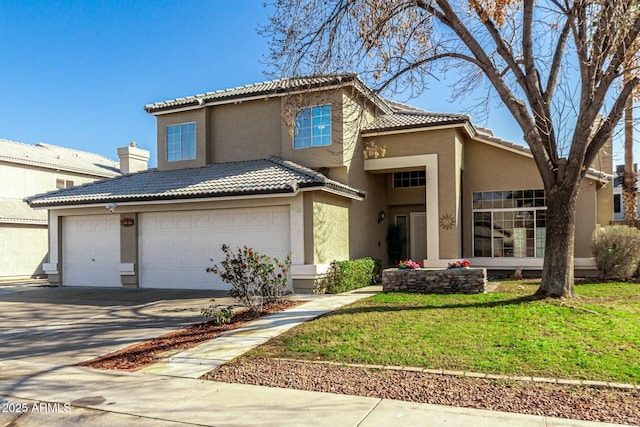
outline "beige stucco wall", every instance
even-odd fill
[[[613,195],[613,189],[614,185],[613,180],[605,185],[600,184],[596,187],[597,209],[597,223],[601,226],[608,226],[614,218]],[[610,139],[602,149],[592,165],[593,168],[608,174],[613,174],[612,147],[612,142]]]
[[[395,188],[393,184],[393,174],[390,173],[385,176],[387,184],[388,203],[390,206],[409,205],[422,205],[421,208],[424,212],[426,197],[425,186],[412,187],[406,188]],[[410,168],[411,170],[415,170],[415,168]]]
[[[0,277],[6,278],[15,277],[29,277],[42,274],[42,262],[46,260],[47,253],[48,249],[47,244],[47,225],[9,224],[0,223],[0,262]]]
[[[463,257],[473,257],[473,221],[472,216],[473,192],[480,191],[497,191],[543,189],[542,181],[536,166],[532,158],[497,147],[476,141],[471,141],[465,145],[465,162],[462,204],[463,210]],[[577,202],[575,257],[590,257],[590,243],[592,234],[597,222],[598,208],[596,194],[598,184],[593,180],[586,178],[581,187]],[[605,206],[599,209],[609,209]]]
[[[210,147],[213,162],[219,163],[260,159],[270,156],[282,156],[283,139],[288,136],[282,134],[281,101],[279,97],[259,100],[242,102],[237,104],[227,104],[208,108],[207,113],[209,124],[209,135],[207,143]]]
[[[591,239],[597,223],[597,204],[596,189],[597,185],[594,181],[586,180],[581,185],[576,208],[576,225],[575,248],[574,257],[580,258],[591,257]]]
[[[332,261],[349,259],[349,209],[352,202],[343,198],[316,192],[305,193],[305,244],[305,263],[312,264],[328,264]]]
[[[231,104],[215,105],[179,112],[157,115],[158,169],[162,170],[201,166],[207,164],[260,159],[273,155],[282,157],[308,167],[317,169],[349,166],[354,150],[358,147],[359,130],[364,120],[371,120],[370,116],[362,115],[361,99],[352,88],[345,88],[325,91],[316,91],[284,97],[276,97],[246,100]],[[332,144],[329,146],[294,149],[290,125],[287,121],[287,111],[298,111],[307,107],[331,104],[331,124]],[[196,160],[166,162],[166,126],[189,122],[196,122],[196,132],[197,156]]]
[[[282,98],[281,111],[285,112],[289,109],[303,109],[309,107],[329,104],[331,108],[331,126],[332,144],[328,146],[298,149],[294,148],[291,130],[285,119],[280,118],[282,139],[282,154],[284,158],[311,168],[321,168],[342,166],[344,162],[343,146],[345,143],[343,133],[343,121],[344,117],[342,92],[338,90],[326,92],[313,92],[309,94]]]
[[[56,190],[56,180],[61,179],[73,181],[74,185],[79,185],[94,181],[101,178],[84,174],[70,172],[5,162],[0,162],[0,182],[11,184],[0,186],[0,197],[20,199],[30,196]]]
[[[211,156],[207,143],[208,134],[207,117],[205,108],[192,110],[161,115],[157,116],[157,161],[159,170],[166,170],[196,167],[206,165]],[[185,160],[168,162],[166,150],[166,130],[167,126],[182,124],[191,122],[196,122],[196,158],[192,160]]]
[[[462,144],[458,130],[454,128],[448,128],[425,131],[380,135],[368,140],[373,140],[379,146],[386,146],[386,158],[399,157],[407,157],[428,154],[436,154],[438,161],[438,201],[439,215],[451,215],[455,218],[459,218],[460,206],[460,191],[461,185],[460,174],[463,167],[462,156]],[[458,219],[452,229],[439,228],[439,258],[457,258],[460,254],[459,242],[461,233],[460,222]],[[387,183],[389,204],[396,206],[404,204],[413,205],[425,200],[419,193],[425,194],[424,186],[413,189],[394,189],[391,182],[386,177]],[[406,168],[411,170],[416,168]]]

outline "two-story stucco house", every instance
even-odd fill
[[[24,278],[43,275],[42,264],[48,254],[47,211],[31,209],[23,198],[57,189],[66,188],[120,175],[118,162],[96,154],[42,143],[31,145],[0,138],[0,213],[0,279]]]
[[[544,250],[546,202],[539,175],[528,149],[496,138],[487,130],[475,127],[466,115],[429,112],[377,97],[354,73],[275,80],[146,105],[145,110],[157,118],[158,168],[29,199],[33,207],[48,208],[51,226],[49,281],[69,285],[187,288],[225,288],[224,283],[204,270],[221,259],[220,244],[247,245],[276,257],[292,254],[292,275],[294,290],[310,289],[331,260],[370,256],[387,260],[387,234],[390,223],[405,237],[404,255],[433,266],[445,266],[448,260],[469,257],[474,265],[513,270],[517,267],[541,269]],[[603,157],[595,170],[590,171],[581,192],[575,254],[577,266],[591,267],[590,238],[597,224],[608,224],[612,215],[611,159]]]

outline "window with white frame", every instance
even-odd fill
[[[168,161],[190,160],[196,158],[196,125],[194,121],[190,123],[186,123],[167,126],[166,133],[166,157]]]
[[[546,240],[546,199],[543,190],[514,190],[516,191],[473,192],[473,245],[474,257],[543,257]]]
[[[295,122],[294,131],[294,148],[298,149],[322,146],[327,146],[331,145],[331,105],[323,105],[321,106],[315,106],[303,109],[298,115]]]

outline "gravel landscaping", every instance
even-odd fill
[[[369,369],[356,367],[334,366],[313,363],[263,358],[241,358],[204,375],[202,379],[226,382],[335,393],[491,410],[591,421],[635,425],[640,425],[640,391],[540,383],[481,379],[444,375],[435,375],[409,371]]]

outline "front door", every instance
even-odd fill
[[[427,239],[426,216],[426,212],[412,212],[410,215],[410,247],[411,259],[417,261],[421,261],[427,258]]]

